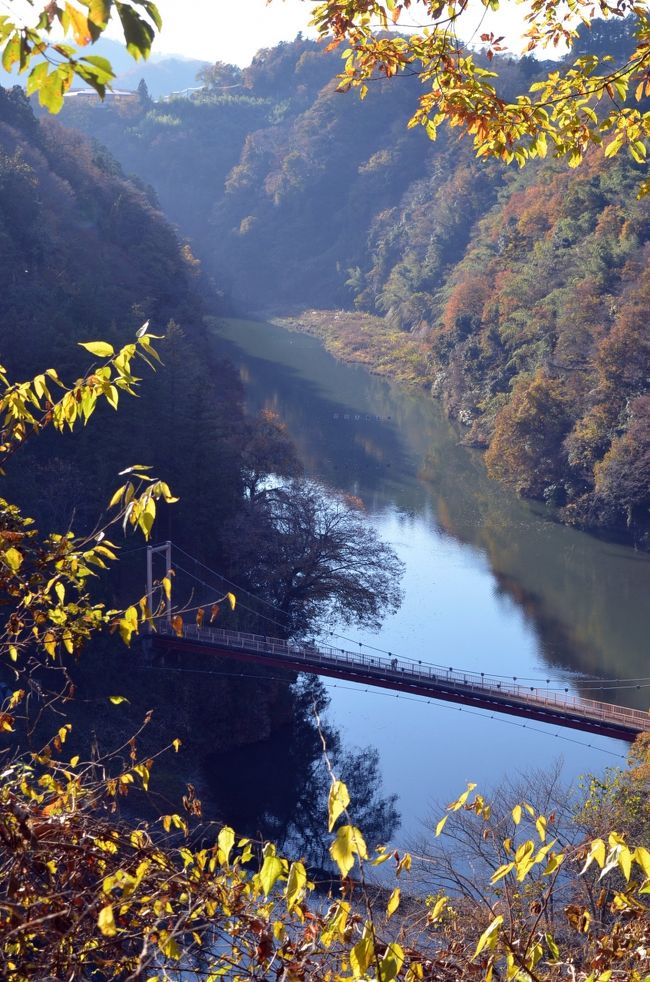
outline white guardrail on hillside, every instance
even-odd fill
[[[355,670],[367,676],[403,682],[421,682],[444,691],[450,690],[491,697],[498,701],[513,701],[599,722],[608,722],[650,732],[650,716],[642,711],[538,688],[509,683],[483,673],[466,672],[402,660],[396,656],[385,657],[352,652],[330,646],[288,641],[246,633],[199,627],[195,625],[182,625],[182,637],[202,644],[253,653],[280,656],[315,668],[319,666]],[[159,620],[156,625],[158,633],[164,635],[177,635],[169,622]]]

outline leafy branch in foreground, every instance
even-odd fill
[[[38,92],[40,104],[55,113],[62,109],[64,96],[77,77],[88,84],[103,98],[115,75],[108,59],[95,55],[81,55],[79,51],[99,39],[112,21],[119,20],[123,31],[127,50],[135,59],[148,58],[156,32],[162,28],[160,13],[152,0],[77,0],[60,4],[56,2],[40,3],[35,0],[28,0],[34,17],[24,19],[14,15],[17,4],[11,1],[3,6],[10,12],[0,15],[0,47],[2,66],[9,73],[16,65],[21,74],[27,73],[27,95]],[[74,43],[52,38],[57,29],[63,32],[64,37],[71,35]]]
[[[463,0],[441,3],[437,0],[329,0],[315,5],[312,23],[331,47],[344,43],[344,68],[339,78],[342,92],[356,86],[364,98],[371,80],[416,74],[426,88],[408,126],[423,126],[432,140],[444,121],[472,136],[477,156],[490,156],[524,165],[527,160],[548,155],[549,147],[555,157],[567,157],[570,166],[578,166],[591,146],[603,147],[606,157],[614,156],[624,146],[637,163],[645,162],[650,131],[650,112],[645,108],[650,90],[650,20],[647,3],[628,0],[565,3],[560,0],[535,0],[527,6],[526,52],[562,45],[571,48],[578,34],[578,25],[590,29],[593,16],[626,18],[633,49],[622,65],[609,56],[583,55],[567,67],[555,67],[541,80],[509,99],[499,91],[500,76],[498,62],[492,62],[495,53],[503,51],[502,39],[487,31],[480,36],[491,64],[489,69],[456,34],[466,24],[473,9]],[[412,11],[409,21],[423,22],[421,29],[401,36],[387,29],[401,26],[405,11]],[[486,13],[514,5],[509,2],[482,0]],[[641,185],[642,194],[650,190],[650,181]]]
[[[549,982],[570,977],[579,982],[640,982],[647,979],[648,908],[643,899],[650,891],[650,852],[630,845],[617,833],[565,850],[549,832],[553,821],[522,801],[511,810],[516,833],[504,844],[513,857],[507,868],[497,869],[471,912],[456,910],[454,896],[403,897],[401,888],[366,890],[349,877],[355,869],[392,862],[398,877],[408,873],[412,858],[378,847],[371,861],[361,832],[350,823],[348,788],[334,777],[329,797],[329,828],[337,830],[330,850],[341,874],[340,891],[326,906],[302,861],[281,856],[273,844],[239,839],[230,827],[191,826],[191,817],[168,813],[153,823],[128,824],[117,817],[117,799],[135,787],[148,788],[153,761],[140,759],[133,739],[128,765],[113,756],[98,763],[60,762],[50,752],[6,768],[0,800],[0,958],[3,978],[16,982],[34,978],[88,979],[95,971],[105,978],[162,980],[183,978],[218,979],[352,979],[452,982],[461,979]],[[600,894],[595,913],[574,902],[553,915],[558,928],[549,928],[548,918],[562,877],[571,887],[589,876]],[[478,823],[484,837],[499,834],[486,801],[470,787],[448,807],[447,819],[462,809]],[[189,794],[185,800],[185,811],[198,816],[201,805]],[[543,884],[540,891],[530,879],[536,868]]]
[[[0,717],[0,729],[13,729],[15,708],[28,693],[41,702],[58,698],[47,682],[49,672],[62,672],[69,686],[63,655],[76,655],[97,630],[109,626],[130,634],[138,627],[138,617],[110,610],[90,597],[89,581],[117,558],[117,547],[107,536],[115,526],[139,528],[147,539],[155,520],[157,501],[176,502],[166,483],[149,477],[146,467],[136,465],[123,472],[130,479],[116,491],[108,508],[112,513],[89,534],[78,538],[71,531],[40,536],[31,519],[22,515],[19,507],[0,498],[0,594],[10,607],[4,618],[0,638],[0,652],[20,685],[6,710]],[[159,359],[146,325],[139,331],[135,342],[116,350],[104,342],[91,342],[81,345],[100,361],[71,385],[63,383],[53,368],[24,383],[9,383],[5,370],[0,367],[0,384],[4,390],[0,398],[0,461],[4,464],[30,437],[52,427],[59,431],[87,423],[101,399],[117,409],[121,391],[134,396],[139,379],[133,374],[133,362],[137,357],[152,367]]]

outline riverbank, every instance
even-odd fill
[[[267,316],[268,322],[290,331],[301,333],[317,338],[334,357],[344,362],[360,365],[373,374],[417,388],[429,388],[433,380],[429,372],[429,349],[424,340],[399,330],[391,329],[384,319],[359,311],[308,309],[297,314],[289,316]]]
[[[239,370],[251,414],[270,408],[282,418],[299,449],[307,476],[341,493],[362,498],[374,528],[407,565],[402,608],[384,622],[380,633],[356,630],[342,623],[329,624],[322,641],[352,647],[362,644],[426,662],[495,673],[586,696],[646,709],[644,689],[601,686],[599,679],[642,677],[647,659],[647,619],[644,614],[650,574],[650,558],[551,522],[548,511],[516,497],[488,479],[478,453],[460,444],[458,429],[445,419],[438,401],[416,387],[409,388],[330,355],[319,339],[257,321],[221,320],[215,327],[215,345]],[[348,747],[371,744],[379,750],[384,788],[397,793],[403,822],[396,845],[404,848],[422,836],[422,821],[432,814],[434,826],[446,801],[453,800],[463,782],[481,778],[482,787],[497,786],[503,779],[504,760],[511,776],[563,754],[566,784],[574,784],[578,775],[617,761],[626,748],[613,742],[488,714],[473,715],[452,706],[326,680],[331,720]],[[451,749],[445,754],[436,753],[441,740]]]
[[[650,520],[645,502],[648,496],[635,485],[639,463],[628,453],[620,463],[625,441],[616,437],[590,479],[576,450],[580,426],[572,433],[572,410],[567,396],[556,393],[557,385],[538,372],[508,398],[504,393],[482,400],[480,390],[462,390],[455,370],[436,361],[429,335],[406,333],[389,326],[386,320],[360,311],[308,309],[291,315],[265,317],[273,325],[316,338],[339,361],[360,366],[373,374],[426,392],[433,398],[440,398],[446,416],[465,427],[461,442],[485,452],[489,476],[526,498],[539,501],[553,508],[553,516],[563,524],[630,544],[644,551],[650,551]]]

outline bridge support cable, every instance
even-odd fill
[[[297,672],[305,672],[441,700],[599,734],[631,742],[640,732],[650,732],[650,716],[638,710],[514,684],[496,682],[477,673],[441,670],[434,666],[417,666],[394,657],[390,659],[330,647],[299,643],[240,632],[186,625],[174,631],[162,620],[153,645],[159,649],[232,658]]]
[[[294,642],[277,638],[184,623],[180,618],[172,619],[172,596],[166,598],[165,617],[157,620],[151,639],[155,648],[229,657],[297,672],[305,672],[437,699],[582,730],[629,741],[642,732],[650,732],[650,715],[638,710],[570,695],[567,687],[561,693],[547,688],[521,685],[521,680],[505,681],[503,676],[459,670],[408,658],[400,658],[389,652],[371,647],[372,654],[355,652],[312,642]],[[215,587],[172,560],[172,542],[147,549],[147,580],[150,603],[153,590],[152,562],[154,554],[165,553],[168,571],[172,568],[194,580],[212,594]],[[200,608],[186,605],[179,613],[186,613]],[[223,582],[230,582],[213,570],[208,570]],[[260,614],[267,621],[278,624],[273,618]]]
[[[599,676],[582,676],[570,679],[571,683],[579,684],[582,691],[589,689],[596,690],[630,688],[641,689],[649,686],[641,683],[650,683],[650,676],[631,678],[603,678]],[[225,576],[189,554],[175,543],[173,549],[218,579],[223,588],[229,587],[249,597],[257,604],[262,605],[279,614],[278,608],[268,600],[257,596],[245,587],[232,581]],[[491,672],[483,674],[494,680],[511,680],[515,682],[535,682],[537,687],[542,680],[546,681],[547,687],[552,682],[560,682],[563,691],[568,692],[566,687],[567,675],[556,676],[543,674],[539,676],[515,676]],[[393,653],[382,648],[371,645],[366,642],[359,642],[330,630],[329,636],[351,644],[358,644],[363,648],[393,658]],[[282,626],[283,622],[243,604],[238,595],[238,606],[271,624]],[[208,583],[179,564],[175,562],[174,566],[204,587],[212,589]],[[446,666],[427,661],[427,665],[445,670]],[[416,658],[401,657],[402,660],[416,664]],[[417,664],[423,664],[419,659]],[[586,685],[590,682],[596,685]]]
[[[148,545],[146,554],[147,566],[147,600],[150,612],[154,610],[154,603],[153,594],[154,590],[153,567],[153,559],[154,555],[161,554],[165,554],[165,576],[167,576],[172,568],[172,542],[168,540],[163,544],[159,546]],[[167,625],[171,628],[172,618],[172,609],[171,590],[169,597],[165,594],[165,616]],[[149,625],[149,632],[153,628]]]

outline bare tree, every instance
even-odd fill
[[[366,626],[378,627],[384,616],[398,608],[402,598],[400,582],[404,567],[392,549],[382,541],[363,515],[361,501],[350,497],[343,497],[308,480],[293,480],[285,485],[268,488],[253,499],[244,523],[236,530],[239,555],[245,554],[244,575],[252,593],[276,607],[277,629],[287,636],[302,636],[335,619]]]

